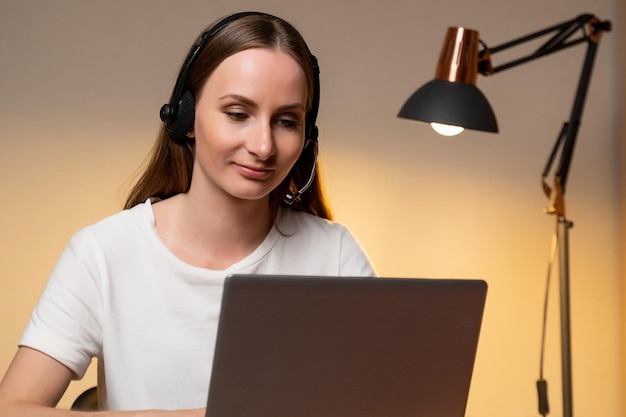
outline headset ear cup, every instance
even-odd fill
[[[310,131],[308,135],[307,136],[307,143],[317,142],[318,137],[319,133],[318,127],[315,125],[313,125],[310,129]]]
[[[178,143],[185,143],[190,140],[187,135],[192,130],[195,117],[195,101],[190,91],[185,91],[179,102],[177,113],[173,120],[166,125],[166,129],[171,138]]]

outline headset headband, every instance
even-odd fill
[[[192,95],[185,87],[189,73],[206,44],[218,33],[232,22],[247,16],[264,16],[274,19],[280,19],[275,16],[259,12],[241,12],[226,17],[201,34],[189,53],[180,71],[172,94],[169,103],[163,105],[160,110],[160,118],[165,124],[166,130],[173,140],[182,143],[188,141],[187,134],[191,129],[195,115],[195,103]],[[316,125],[320,96],[319,66],[316,57],[309,52],[312,63],[314,88],[311,107],[306,115],[305,126],[306,130],[305,137],[307,143],[317,140],[318,132]]]

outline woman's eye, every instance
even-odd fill
[[[281,127],[290,128],[294,128],[298,127],[301,123],[297,120],[288,118],[281,118],[277,120],[277,124],[281,126]]]
[[[228,111],[224,113],[230,118],[236,121],[239,121],[246,120],[248,116],[247,115],[247,114],[240,112]]]

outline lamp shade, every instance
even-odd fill
[[[498,132],[497,122],[493,111],[486,98],[475,85],[478,71],[478,32],[458,27],[450,27],[448,31],[440,56],[435,79],[418,89],[405,103],[397,116],[403,118],[425,122],[457,126],[469,129],[491,132]]]
[[[490,105],[486,98],[475,85],[436,79],[426,84],[415,92],[405,103],[398,114],[398,117],[430,123],[438,123],[471,129],[497,133],[498,129],[496,118]]]

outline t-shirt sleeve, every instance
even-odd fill
[[[40,351],[57,360],[72,370],[79,379],[83,377],[93,357],[98,356],[101,344],[101,277],[104,262],[99,261],[95,243],[87,232],[80,231],[70,239],[51,275],[35,308],[19,343],[20,346],[26,346]]]
[[[340,276],[376,276],[377,274],[373,265],[369,258],[360,244],[347,228],[342,226],[340,253]]]

